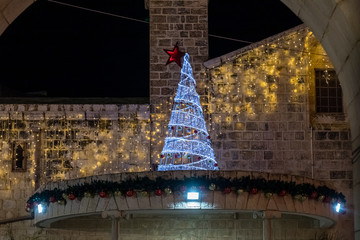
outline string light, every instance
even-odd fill
[[[245,117],[255,118],[258,113],[262,112],[270,114],[277,111],[280,101],[283,101],[284,97],[288,97],[287,101],[293,103],[302,103],[304,93],[310,89],[309,84],[314,78],[312,71],[308,68],[325,68],[326,69],[333,68],[321,45],[312,33],[306,27],[292,32],[288,32],[277,39],[273,38],[267,42],[260,44],[255,44],[238,51],[238,55],[234,56],[227,60],[222,61],[221,65],[215,66],[210,68],[207,73],[210,80],[208,86],[209,111],[210,127],[216,135],[215,138],[219,137],[225,132],[226,128],[232,124],[232,119],[236,122],[242,122]],[[290,94],[284,95],[279,95],[279,87],[288,89]]]

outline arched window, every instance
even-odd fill
[[[26,156],[25,152],[26,152],[25,146],[27,146],[23,143],[20,143],[14,142],[13,145],[12,170],[13,171],[18,171],[23,172],[21,171],[26,171]]]
[[[316,113],[342,113],[343,111],[342,96],[342,92],[340,84],[334,69],[315,69],[315,76],[316,98]]]

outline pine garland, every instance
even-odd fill
[[[145,197],[151,194],[155,194],[159,196],[163,194],[171,194],[174,192],[185,192],[188,190],[211,191],[221,191],[225,194],[232,192],[239,194],[246,192],[252,194],[256,194],[260,191],[264,192],[266,197],[270,197],[274,194],[281,196],[288,194],[298,200],[302,201],[308,198],[329,203],[339,203],[346,204],[345,196],[326,186],[315,187],[314,185],[307,183],[297,184],[294,182],[288,182],[277,180],[267,180],[263,178],[258,178],[254,179],[249,176],[245,176],[240,178],[228,178],[220,177],[212,178],[203,176],[199,177],[184,178],[183,180],[175,179],[166,179],[159,177],[153,180],[146,177],[126,180],[121,182],[101,181],[94,181],[90,183],[77,184],[64,189],[45,190],[34,194],[27,200],[26,211],[32,211],[40,203],[46,204],[53,203],[66,204],[67,201],[77,199],[81,200],[84,197],[91,197],[98,195],[101,197],[108,197],[114,195],[131,197],[140,194]]]

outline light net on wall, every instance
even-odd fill
[[[199,98],[195,88],[196,84],[193,75],[191,66],[189,62],[189,55],[185,53],[183,66],[181,70],[181,79],[179,83],[172,110],[170,121],[168,125],[168,132],[161,155],[161,159],[158,171],[177,170],[218,170],[218,168],[211,145],[210,137],[207,131],[202,109]]]

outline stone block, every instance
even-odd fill
[[[283,198],[285,202],[286,207],[289,212],[294,212],[296,211],[294,201],[291,195],[287,195],[283,197]]]
[[[49,209],[51,209],[51,212],[49,212],[49,218],[54,218],[58,216],[57,213],[58,215],[58,208],[59,204],[57,203],[50,203],[49,205]]]
[[[201,199],[200,208],[203,209],[212,209],[213,205],[214,196],[214,192],[212,191],[205,191],[200,195]]]
[[[137,199],[137,197],[135,196],[131,196],[133,197],[126,197],[126,199],[127,205],[129,209],[139,209],[139,205]]]
[[[264,159],[273,159],[273,152],[271,151],[264,151]]]
[[[266,140],[274,140],[274,133],[272,132],[264,132],[263,135],[263,139]]]
[[[257,208],[258,202],[260,197],[260,193],[256,194],[249,194],[246,206],[246,209],[252,210],[256,210]]]
[[[330,179],[345,179],[346,177],[346,171],[330,171]]]
[[[231,194],[225,194],[225,208],[228,209],[235,209],[236,207],[237,194],[234,192],[229,193]]]
[[[66,205],[65,205],[63,213],[59,214],[60,215],[69,215],[73,213],[71,211],[72,207],[73,201],[78,201],[76,200],[67,200]]]
[[[95,212],[99,201],[99,196],[97,196],[88,198],[89,199],[87,207],[87,212]]]
[[[23,115],[22,112],[16,112],[18,111],[14,112],[13,111],[9,112],[9,115],[10,119],[15,120],[21,120],[23,119]]]
[[[235,141],[225,141],[227,142],[223,142],[223,149],[233,149],[237,148],[237,142]]]
[[[309,201],[308,197],[306,200],[302,201],[303,211],[303,212],[311,214],[311,210],[313,210],[309,207],[311,207],[310,202],[311,201],[315,201],[311,199]]]
[[[236,204],[236,209],[246,209],[249,193],[247,192],[243,192],[237,195]]]
[[[118,210],[125,210],[129,209],[126,199],[124,196],[115,196],[115,200],[117,205]]]
[[[255,159],[255,152],[253,151],[240,151],[240,159],[245,160],[251,160]]]
[[[85,112],[77,112],[72,111],[64,113],[66,114],[66,118],[69,120],[85,120]]]
[[[214,195],[213,208],[216,209],[223,209],[225,208],[226,198],[225,194],[224,194],[220,191],[214,191]]]
[[[4,200],[2,206],[3,204],[3,209],[9,210],[10,209],[15,209],[16,207],[16,201],[14,200]]]
[[[1,179],[0,180],[0,190],[6,190],[7,186],[6,188],[6,181]]]
[[[153,15],[151,18],[151,24],[158,23],[166,23],[167,17],[162,15]],[[169,9],[168,7],[167,9]],[[174,8],[173,10],[175,10]]]
[[[255,142],[251,142],[251,149],[254,150],[263,150],[267,149],[267,143],[263,141],[255,141],[257,142],[253,141]]]
[[[60,216],[64,215],[65,210],[65,206],[67,205],[62,204],[58,204],[57,209],[57,213],[53,211],[53,215]]]
[[[117,206],[115,199],[116,198],[112,196],[106,199],[108,199],[108,202],[105,208],[107,211],[113,210],[117,210],[118,209]]]
[[[279,196],[276,194],[274,194],[273,197],[274,200],[277,208],[277,210],[286,212],[287,211],[288,211],[285,201],[283,196]],[[268,209],[270,209],[270,206],[268,206]]]
[[[0,190],[0,195],[2,200],[9,199],[13,198],[12,197],[12,193],[11,190]]]
[[[279,209],[274,198],[274,196],[273,196],[269,198],[267,202],[266,210],[274,210],[278,211]]]
[[[246,140],[253,140],[253,133],[251,132],[244,132],[243,135],[243,139]]]
[[[265,193],[260,193],[259,196],[260,194],[259,199],[257,205],[257,210],[266,210],[266,209],[268,205],[268,201],[269,203],[270,198],[266,198],[264,194]]]
[[[41,121],[44,120],[45,116],[45,113],[40,111],[35,111],[37,112],[24,112],[24,119],[27,120],[37,120]]]

